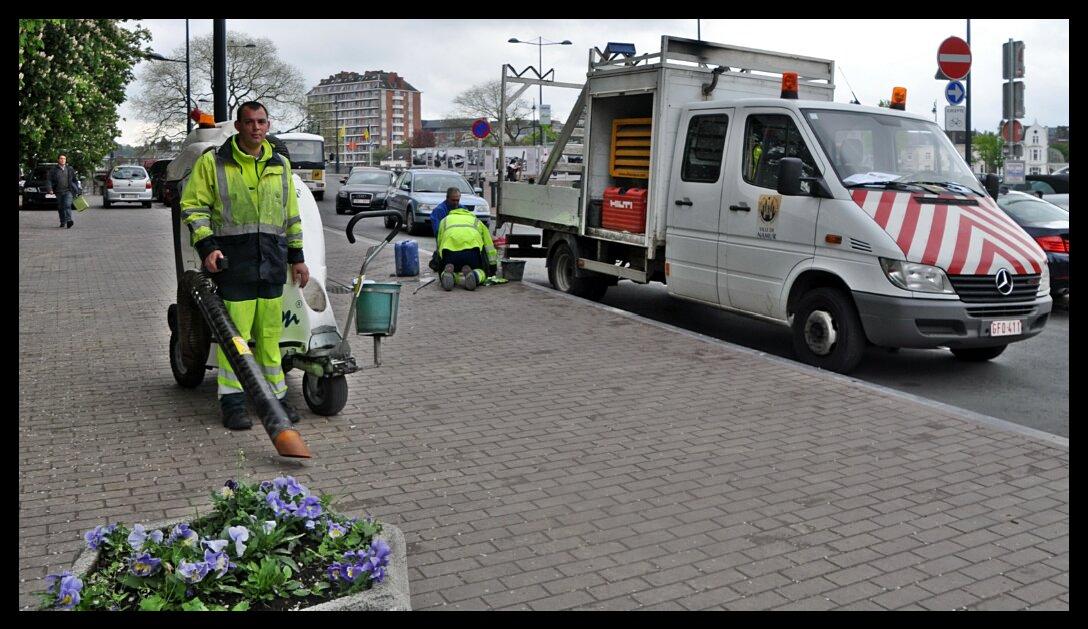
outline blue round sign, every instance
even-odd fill
[[[483,118],[481,118],[474,121],[471,128],[473,136],[478,139],[485,139],[491,132],[491,127],[488,121]]]
[[[955,106],[961,104],[964,100],[966,95],[966,91],[963,84],[958,81],[951,81],[946,85],[945,95],[949,104]]]

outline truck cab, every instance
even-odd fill
[[[542,248],[513,247],[514,254],[547,256],[550,280],[558,290],[597,299],[619,279],[665,282],[671,296],[789,325],[798,357],[809,364],[845,374],[858,364],[866,346],[929,348],[947,347],[961,360],[989,360],[1008,345],[1041,332],[1051,309],[1046,259],[1039,246],[996,206],[939,127],[928,119],[899,110],[833,102],[833,61],[663,36],[660,54],[618,60],[593,51],[582,99],[586,104],[586,160],[580,188],[503,183],[497,220],[541,227]]]

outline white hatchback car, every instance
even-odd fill
[[[108,208],[117,203],[140,203],[147,209],[152,206],[153,194],[151,180],[147,172],[141,165],[121,165],[115,167],[107,176],[103,193],[103,207]]]

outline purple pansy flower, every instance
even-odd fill
[[[328,529],[327,534],[329,538],[336,539],[342,537],[347,533],[347,528],[336,523],[330,521],[328,525]]]
[[[128,543],[132,546],[134,550],[138,551],[142,550],[143,546],[148,539],[157,544],[162,542],[163,538],[163,533],[158,530],[147,532],[142,524],[135,524],[132,531],[127,538]]]
[[[376,539],[372,541],[370,548],[370,556],[383,566],[388,565],[391,550],[388,544],[384,540]]]
[[[348,564],[344,566],[344,579],[350,582],[354,582],[359,576],[365,572],[361,565],[357,564]]]
[[[47,591],[56,595],[56,606],[66,609],[71,609],[80,603],[80,592],[82,588],[82,581],[69,571],[65,571],[58,575],[56,574],[47,575],[45,579],[47,587]]]
[[[295,510],[295,517],[304,517],[312,519],[320,516],[323,512],[319,499],[313,496],[308,496],[301,502]]]
[[[342,564],[338,562],[333,562],[327,569],[329,580],[334,582],[343,578],[344,568]]]
[[[266,497],[266,502],[271,508],[274,514],[278,517],[284,517],[290,513],[292,505],[283,501],[278,492],[273,491],[268,493]]]
[[[226,540],[206,540],[201,541],[201,545],[207,549],[217,553],[222,552],[229,542]]]
[[[306,529],[311,531],[315,529],[316,527],[316,521],[311,519],[312,520],[307,520],[304,525]]]
[[[249,540],[249,530],[243,526],[236,526],[228,528],[228,533],[232,541],[234,541],[236,553],[238,557],[242,556],[246,549],[245,541]]]
[[[103,542],[105,537],[111,533],[116,527],[115,523],[103,526],[101,525],[92,530],[87,532],[84,537],[89,549],[96,550]]]
[[[234,566],[230,561],[226,553],[217,551],[206,550],[204,556],[204,561],[208,566],[210,570],[218,571],[218,576],[222,576],[226,573],[228,569]]]
[[[224,485],[232,490],[236,490],[238,485],[237,482],[232,479],[228,479]]]
[[[83,585],[81,580],[77,577],[71,574],[67,574],[59,578],[59,585],[57,589],[57,594],[56,605],[61,608],[66,609],[71,609],[80,603],[80,592]]]
[[[130,558],[129,563],[129,568],[131,573],[136,576],[142,577],[146,577],[156,573],[161,568],[161,560],[153,557],[148,553],[144,553],[137,557]]]
[[[259,486],[259,488],[262,492],[266,492],[270,491],[273,487],[273,483],[266,481],[262,481]]]
[[[169,544],[179,541],[186,546],[194,546],[199,540],[199,535],[194,531],[186,523],[182,523],[174,527],[168,541]]]
[[[290,476],[280,477],[273,480],[273,485],[279,489],[286,489],[288,497],[293,497],[298,495],[307,496],[309,492],[308,492],[307,488],[298,483],[294,477]]]
[[[177,572],[185,583],[192,584],[199,582],[207,575],[210,570],[210,566],[205,562],[190,562],[182,561],[179,565]]]

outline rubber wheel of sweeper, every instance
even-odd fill
[[[332,416],[338,414],[346,404],[348,393],[346,377],[342,375],[329,377],[316,377],[306,372],[303,377],[303,394],[307,405],[314,413],[325,416]]]
[[[206,371],[205,366],[210,352],[211,334],[198,307],[187,291],[187,287],[198,273],[194,271],[187,271],[182,277],[178,289],[178,303],[170,306],[168,310],[168,321],[171,331],[169,348],[171,369],[174,376],[179,385],[186,388],[194,388],[202,384]]]

